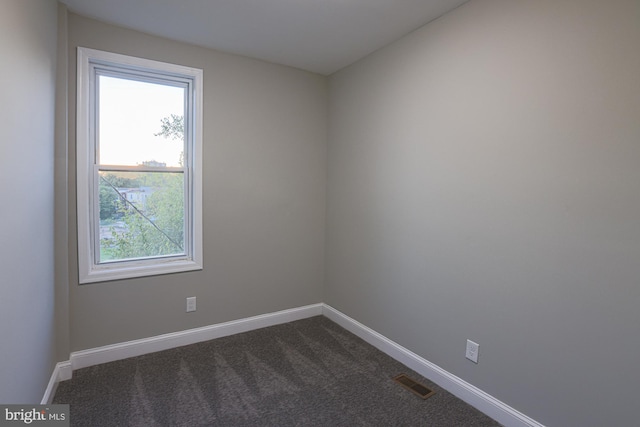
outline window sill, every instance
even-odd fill
[[[81,273],[79,283],[84,284],[127,279],[160,275],[183,272],[200,270],[204,269],[201,264],[192,260],[182,259],[177,260],[154,260],[154,262],[133,263],[120,263],[102,266],[96,266],[85,274]]]

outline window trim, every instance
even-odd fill
[[[81,47],[77,48],[77,108],[76,123],[77,133],[76,156],[78,260],[79,283],[82,284],[199,270],[203,269],[202,237],[202,113],[203,71],[200,69]],[[96,216],[98,189],[95,170],[98,166],[95,153],[96,143],[92,122],[95,108],[91,103],[97,101],[91,92],[95,75],[92,69],[93,64],[142,73],[149,72],[175,78],[188,80],[191,86],[189,108],[191,112],[189,116],[191,131],[185,135],[186,142],[184,171],[186,190],[185,231],[186,255],[119,261],[100,264],[96,263]]]

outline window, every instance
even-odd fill
[[[77,177],[79,281],[85,283],[202,269],[202,155],[202,70],[78,47]]]

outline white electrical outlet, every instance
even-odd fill
[[[187,297],[186,300],[186,312],[191,312],[196,311],[196,297]]]
[[[479,344],[476,343],[470,340],[467,340],[465,357],[473,362],[477,364],[478,362],[478,358]]]

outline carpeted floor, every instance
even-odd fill
[[[324,317],[312,318],[160,352],[82,369],[74,372],[73,379],[59,384],[53,403],[69,403],[71,410],[71,425],[76,426],[343,426],[427,426],[431,427],[500,426],[496,422],[415,373]],[[394,382],[392,378],[404,372],[437,392],[425,401]]]

